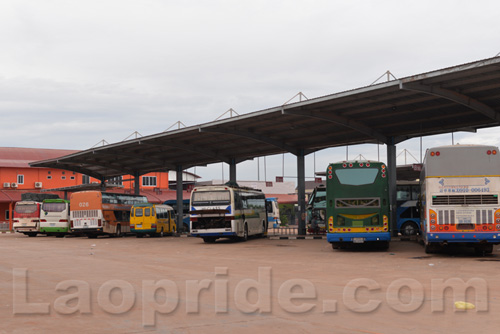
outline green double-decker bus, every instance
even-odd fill
[[[327,169],[327,206],[326,210],[328,222],[327,241],[331,243],[334,249],[343,248],[351,244],[377,243],[383,248],[388,248],[390,239],[389,214],[390,210],[389,203],[389,195],[387,167],[384,163],[375,161],[345,161],[330,164]]]

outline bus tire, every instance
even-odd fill
[[[248,239],[248,226],[245,222],[243,237],[242,238],[243,241],[247,241]]]
[[[432,254],[437,253],[439,246],[434,244],[435,243],[428,243],[424,245],[424,249],[426,254]]]
[[[95,234],[89,234],[86,236],[90,239],[96,239],[97,237],[97,235]]]
[[[164,237],[164,232],[163,228],[162,228],[159,234],[159,237],[162,237],[160,238]]]
[[[206,243],[215,243],[216,239],[215,237],[203,237],[203,241]]]
[[[484,245],[479,245],[474,247],[474,252],[476,256],[484,256],[487,254],[491,254],[493,251],[493,244],[482,244]]]
[[[121,226],[122,225],[117,225],[116,230],[116,232],[115,236],[118,237],[122,237]]]
[[[380,241],[379,249],[383,251],[385,251],[389,249],[389,245],[390,245],[389,241],[382,241],[381,243]]]
[[[144,235],[141,233],[137,233],[136,236],[136,238],[143,238]]]
[[[400,230],[402,235],[405,236],[409,236],[416,235],[419,233],[419,229],[417,224],[416,223],[412,221],[408,221],[402,225]]]
[[[28,233],[24,233],[29,236],[27,237],[36,237],[37,235],[37,233],[30,232]]]
[[[262,237],[266,237],[267,232],[266,227],[266,225],[264,221],[262,228]]]

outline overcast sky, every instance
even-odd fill
[[[109,143],[120,142],[137,131],[144,136],[164,131],[179,121],[188,126],[211,122],[231,108],[242,114],[282,105],[300,91],[311,98],[367,86],[388,70],[399,78],[492,57],[500,53],[500,1],[426,1],[381,0],[375,1],[271,1],[260,1],[79,0],[1,0],[0,5],[0,80],[1,146],[85,150],[104,140]],[[275,175],[296,176],[296,158],[291,155],[268,157],[257,159],[238,165],[238,180],[274,180]],[[328,163],[347,158],[345,147],[322,151],[306,157],[306,173],[309,178],[317,171],[324,171]],[[454,133],[454,142],[500,144],[499,130],[495,128],[474,133]],[[349,147],[349,159],[361,155],[368,159],[386,160],[384,146],[363,145]],[[228,168],[219,164],[190,170],[206,179],[228,177]],[[420,140],[414,139],[398,145],[398,153],[407,148],[416,159],[406,154],[407,164],[420,160]],[[423,148],[452,143],[452,134],[422,138]],[[401,152],[397,163],[405,163]]]

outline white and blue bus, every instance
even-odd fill
[[[460,244],[474,248],[477,254],[493,253],[493,245],[500,244],[500,207],[499,203],[500,187],[500,153],[498,147],[482,145],[455,145],[437,147],[428,149],[426,153],[420,180],[421,184],[421,212],[422,232],[426,253],[433,253],[444,247],[454,244]]]
[[[219,238],[232,238],[236,239],[247,240],[249,236],[256,235],[267,236],[267,223],[266,201],[264,193],[259,190],[227,184],[228,185],[202,186],[194,188],[191,194],[190,205],[190,226],[191,236],[200,237],[207,243],[214,242]]]
[[[268,220],[268,224],[273,226],[275,228],[281,225],[280,216],[278,201],[276,197],[269,197],[271,198],[266,198],[267,208]]]

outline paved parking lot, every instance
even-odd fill
[[[333,250],[325,240],[284,240],[252,239],[247,242],[218,241],[214,244],[205,244],[199,239],[183,237],[148,238],[138,239],[134,237],[89,239],[72,237],[60,238],[39,236],[32,238],[17,234],[0,234],[0,334],[15,333],[245,333],[497,333],[500,325],[500,246],[496,246],[492,255],[477,258],[468,249],[458,249],[456,253],[426,255],[418,242],[393,241],[388,251],[366,250]],[[455,301],[466,301],[475,305],[475,309],[463,311],[454,308]]]

